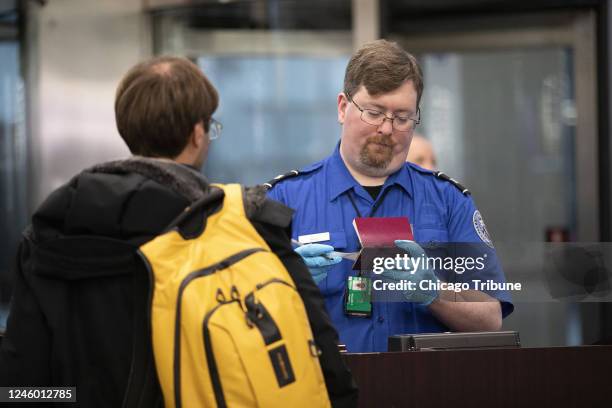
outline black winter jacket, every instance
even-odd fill
[[[202,218],[213,213],[222,202],[223,192],[210,185],[193,169],[171,162],[139,158],[99,165],[84,171],[50,195],[35,213],[20,245],[16,270],[17,274],[6,334],[0,350],[0,386],[75,386],[79,407],[154,407],[163,405],[152,353],[147,314],[150,285],[148,274],[135,249],[158,235],[193,202],[208,197],[210,202],[202,209]],[[338,336],[325,310],[323,298],[305,266],[289,245],[291,210],[279,203],[266,199],[262,188],[245,189],[245,209],[251,222],[289,271],[304,302],[316,342],[322,351],[321,362],[330,398],[334,406],[355,406],[357,393],[353,380],[337,349]]]

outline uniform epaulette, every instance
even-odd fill
[[[267,190],[273,188],[276,184],[280,182],[297,176],[309,174],[319,169],[323,166],[323,161],[313,163],[299,170],[292,170],[284,174],[281,174],[275,177],[271,180],[267,182],[262,184]]]
[[[467,195],[471,194],[470,191],[461,184],[456,180],[450,177],[441,171],[432,171],[433,175],[438,178],[445,181],[449,182],[457,188],[465,195]]]
[[[267,182],[262,184],[267,190],[271,189],[274,185],[283,180],[297,176],[301,173],[297,170],[292,170],[284,174],[281,174],[275,177],[271,180]]]

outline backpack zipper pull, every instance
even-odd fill
[[[224,303],[226,302],[226,298],[221,289],[219,288],[218,288],[215,296],[218,303]]]

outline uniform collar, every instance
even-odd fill
[[[412,198],[413,194],[412,195],[413,190],[412,177],[413,175],[408,165],[404,164],[399,170],[389,176],[385,182],[383,189],[393,184],[399,185],[400,187],[404,189],[407,194]]]
[[[328,185],[328,196],[330,201],[332,201],[345,192],[350,189],[359,186],[359,184],[350,173],[340,154],[339,150],[340,142],[338,142],[334,151],[328,161],[328,168],[331,182]],[[412,176],[409,170],[408,166],[404,165],[397,171],[388,177],[383,186],[383,190],[394,184],[398,185],[404,189],[408,195],[412,197]]]
[[[328,196],[331,201],[335,199],[340,195],[352,188],[359,185],[359,184],[350,173],[341,156],[339,150],[340,142],[338,142],[333,152],[328,161],[329,180],[328,187]]]

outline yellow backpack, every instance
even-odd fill
[[[166,407],[326,407],[330,404],[319,361],[319,352],[314,342],[304,305],[287,270],[246,217],[241,185],[218,185],[225,193],[222,209],[205,220],[205,229],[196,239],[184,239],[176,228],[143,245],[139,250],[151,273],[154,284],[151,313],[152,337],[156,367]]]

